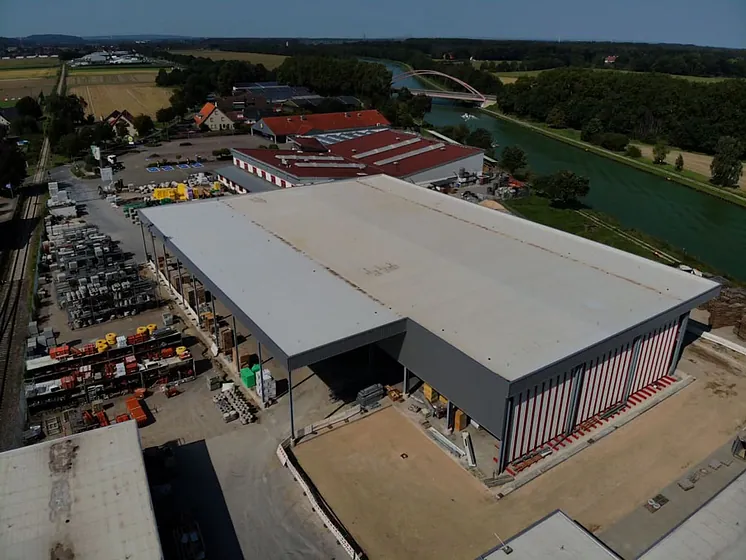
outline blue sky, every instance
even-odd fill
[[[269,0],[79,0],[0,0],[0,35],[13,37],[44,33],[55,33],[76,35],[173,34],[193,36],[286,37],[427,37],[448,36],[519,39],[601,40],[682,43],[746,48],[746,0],[528,0]]]

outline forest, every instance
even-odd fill
[[[595,42],[513,41],[437,38],[365,41],[258,39],[213,39],[202,40],[197,46],[231,51],[260,52],[293,56],[304,55],[358,56],[402,61],[422,70],[435,59],[441,60],[445,58],[463,61],[473,59],[508,64],[498,67],[499,71],[520,70],[539,70],[562,67],[600,68],[608,67],[604,60],[610,56],[616,57],[612,67],[621,70],[712,77],[746,77],[746,50],[714,48],[689,45]]]
[[[584,129],[594,118],[601,122],[602,132],[618,133],[649,143],[662,141],[686,150],[714,153],[720,138],[726,135],[735,138],[746,146],[746,80],[728,80],[710,83],[698,83],[659,74],[614,73],[568,68],[543,72],[535,77],[522,78],[513,84],[506,85],[498,97],[499,108],[506,113],[537,121],[548,122],[553,126]]]

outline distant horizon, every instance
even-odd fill
[[[683,46],[735,50],[746,50],[746,46],[727,46],[708,44],[620,39],[601,39],[545,38],[537,37],[533,38],[470,36],[451,36],[437,37],[425,35],[395,36],[368,36],[364,37],[346,36],[281,36],[248,36],[220,35],[185,35],[162,33],[141,33],[80,35],[68,33],[49,32],[45,33],[32,33],[22,36],[6,36],[0,35],[1,39],[22,40],[30,37],[51,36],[77,37],[83,39],[103,39],[108,38],[117,39],[133,37],[158,37],[164,39],[207,40],[212,39],[261,40],[345,40],[361,42],[370,41],[403,41],[411,39],[462,40],[525,42],[568,43],[599,43]]]
[[[37,34],[63,34],[78,36],[168,35],[195,38],[297,38],[318,39],[337,38],[345,40],[455,37],[500,40],[513,40],[621,42],[660,44],[681,44],[740,49],[746,48],[746,2],[742,0],[712,0],[706,4],[698,0],[629,0],[625,3],[610,3],[600,6],[597,0],[527,0],[517,3],[500,0],[463,0],[456,5],[450,0],[383,0],[355,5],[339,0],[284,0],[282,7],[271,3],[246,3],[241,0],[212,0],[208,6],[196,0],[129,0],[125,6],[115,0],[67,0],[61,3],[42,0],[3,3],[0,35],[22,37]]]

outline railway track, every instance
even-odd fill
[[[2,431],[0,438],[0,449],[18,446],[22,427],[20,391],[22,385],[24,350],[21,343],[25,338],[27,326],[27,285],[25,281],[32,244],[31,240],[40,215],[43,198],[37,194],[25,199],[16,238],[20,240],[23,245],[12,250],[0,289],[0,424]]]

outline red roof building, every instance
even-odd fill
[[[375,167],[385,174],[419,183],[441,180],[456,176],[462,168],[469,173],[481,173],[483,164],[483,150],[443,141],[427,139],[419,135],[398,130],[389,129],[330,145],[330,152]]]
[[[285,142],[288,135],[298,135],[358,129],[385,128],[390,126],[389,122],[378,110],[363,110],[355,112],[324,113],[304,115],[268,117],[262,119],[252,126],[254,132],[273,139],[276,142]]]

